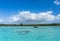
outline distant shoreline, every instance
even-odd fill
[[[60,26],[60,23],[56,24],[0,24],[0,26]]]

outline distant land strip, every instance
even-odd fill
[[[51,24],[0,24],[0,26],[60,26],[60,23],[55,24],[55,23]]]

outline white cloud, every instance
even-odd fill
[[[54,16],[51,14],[54,12],[50,11],[45,12],[39,13],[40,20],[41,19],[48,21],[49,20],[50,21],[54,20]]]
[[[44,22],[48,22],[49,21],[50,22],[54,20],[54,16],[51,14],[54,12],[50,11],[37,13],[32,13],[29,11],[22,11],[21,13],[20,11],[18,15],[11,16],[9,19],[10,22],[17,22],[18,21],[26,23],[32,22],[33,23],[38,22],[36,23],[41,22],[41,23]]]
[[[0,19],[0,23],[1,23],[5,20],[2,19]]]
[[[59,13],[56,17],[56,20],[60,20],[60,15]]]
[[[16,15],[11,16],[5,19],[0,19],[0,24],[1,22],[4,23],[51,23],[60,22],[60,14],[59,14],[56,16],[53,15],[53,11],[49,11],[36,13],[32,13],[29,11],[24,11],[20,12]]]
[[[59,5],[60,5],[60,2],[57,0],[55,0],[54,3],[54,4]]]

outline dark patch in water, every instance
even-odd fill
[[[35,28],[39,28],[36,26],[32,27]]]
[[[30,32],[32,31],[17,31],[18,35],[25,35]]]

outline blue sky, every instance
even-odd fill
[[[25,21],[23,21],[23,23],[29,23],[30,22],[31,23],[30,21],[31,21],[34,23],[36,22],[36,23],[50,23],[51,22],[52,23],[52,20],[48,21],[45,22],[45,20],[41,22],[42,19],[38,21],[37,21],[38,19],[32,21],[32,19],[29,18],[28,19],[25,19],[26,16],[25,17],[20,15],[20,16],[17,15],[21,14],[21,12],[28,13],[28,14],[31,14],[34,13],[34,14],[38,14],[42,12],[44,13],[48,13],[49,12],[49,13],[52,13],[51,15],[54,16],[54,21],[57,22],[55,21],[56,19],[55,17],[58,17],[59,18],[60,16],[59,15],[60,15],[60,0],[0,0],[0,18],[1,20],[0,21],[1,21],[1,23],[5,23],[5,22],[7,23],[10,22],[10,23],[18,23],[18,22],[22,22],[20,19],[21,17],[24,17],[23,20],[25,19]],[[15,19],[18,21],[11,22],[12,21],[14,20],[13,17],[16,17]],[[35,18],[37,15],[35,16],[33,15]],[[57,20],[59,22],[60,19]],[[34,18],[30,16],[31,18]],[[16,18],[19,17],[19,19]],[[10,17],[12,17],[12,19]],[[33,21],[35,21],[35,22],[33,22]],[[6,21],[3,20],[6,20]],[[28,21],[28,22],[25,22]],[[12,20],[10,21],[10,20]],[[29,13],[28,13],[29,12]],[[23,14],[24,15],[24,14]],[[28,15],[27,15],[28,16]],[[40,18],[39,18],[40,19]],[[36,21],[37,21],[37,22]]]

